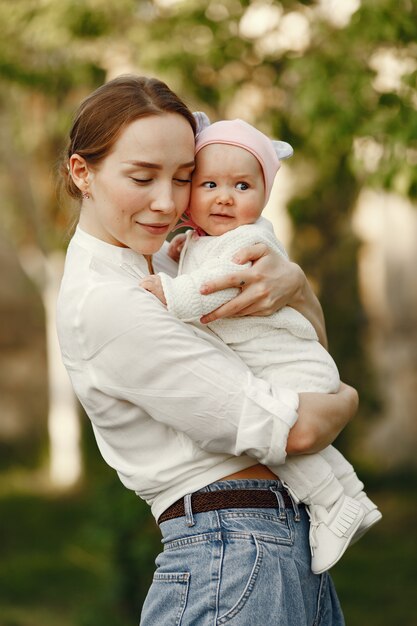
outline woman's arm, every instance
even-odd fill
[[[337,394],[299,393],[299,407],[298,412],[299,418],[290,431],[287,442],[287,453],[292,455],[313,453],[321,450],[331,444],[356,413],[358,406],[358,395],[355,389],[341,382],[340,388]]]
[[[85,321],[76,336],[81,341],[77,351],[84,356],[79,366],[71,362],[71,374],[74,385],[83,391],[90,385],[94,390],[88,394],[94,398],[94,407],[103,399],[104,408],[94,414],[94,424],[105,429],[110,441],[121,437],[127,446],[133,435],[126,435],[130,430],[145,438],[149,419],[185,435],[201,448],[211,452],[238,456],[246,454],[266,465],[282,463],[285,458],[288,432],[297,420],[298,394],[288,389],[274,388],[264,381],[257,379],[237,356],[213,334],[200,327],[185,324],[171,315],[157,299],[136,286],[135,282],[120,281],[120,283],[107,283],[90,292],[84,303],[81,318]],[[118,409],[115,400],[122,403],[123,411]],[[97,323],[97,310],[102,312]]]
[[[312,323],[323,346],[327,348],[327,340],[323,313],[319,302],[300,267],[273,250],[263,243],[259,243],[241,249],[232,260],[237,263],[244,264],[249,261],[253,263],[252,267],[233,274],[211,280],[201,287],[201,293],[205,295],[217,291],[233,287],[241,288],[241,293],[231,301],[223,305],[201,319],[202,323],[208,323],[217,319],[225,317],[249,315],[268,315],[287,305],[292,307],[301,313]],[[244,287],[240,285],[242,280],[246,281]]]
[[[211,332],[186,324],[173,317],[157,299],[136,286],[136,281],[129,282],[112,280],[90,291],[83,301],[80,317],[83,321],[69,343],[73,352],[69,362],[69,369],[73,383],[87,412],[110,446],[124,459],[125,450],[136,437],[146,438],[150,420],[181,433],[207,451],[238,456],[246,454],[266,466],[284,463],[288,443],[290,452],[299,453],[326,446],[353,415],[348,402],[336,394],[332,396],[311,394],[311,403],[306,395],[298,412],[299,428],[292,431],[296,423],[299,398],[293,391],[274,387],[255,377],[238,357]]]
[[[358,399],[357,393],[352,387],[342,384],[338,394],[300,393],[299,417],[297,422],[291,429],[288,440],[287,450],[288,454],[303,454],[315,452],[329,445],[338,435],[357,411]],[[299,310],[302,306],[311,301],[311,310],[313,314],[317,311],[318,319],[323,320],[321,309],[317,299],[314,295],[304,277],[299,293],[295,296],[300,303],[300,307],[293,307]],[[189,315],[189,310],[191,287],[187,290],[188,297],[185,298],[179,285],[178,299],[185,302],[184,314]],[[285,261],[290,267],[290,271],[294,270],[299,275],[301,271],[298,266]],[[191,280],[192,274],[171,280],[174,284],[179,280]],[[213,276],[213,268],[207,267],[207,276]],[[194,287],[197,293],[200,280],[196,280]],[[199,269],[204,277],[205,264]],[[215,261],[215,268],[220,262],[219,257]],[[210,310],[210,299],[205,310]],[[147,277],[154,280],[157,276]],[[220,296],[223,292],[214,292]],[[245,271],[243,267],[239,276]],[[203,313],[199,310],[197,317]],[[229,278],[231,270],[229,267]],[[279,254],[279,259],[283,258]]]

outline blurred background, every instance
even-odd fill
[[[241,117],[272,137],[291,142],[296,155],[281,168],[266,213],[294,259],[302,265],[322,303],[327,323],[330,348],[344,380],[358,388],[361,400],[359,415],[336,442],[353,463],[384,514],[383,521],[348,551],[333,573],[349,626],[417,626],[415,595],[417,579],[416,494],[417,452],[417,4],[412,0],[283,0],[0,0],[0,622],[0,626],[127,626],[137,623],[159,545],[159,532],[146,506],[122,485],[99,457],[88,422],[73,396],[57,350],[54,326],[54,307],[65,251],[78,211],[60,194],[57,171],[74,111],[82,97],[107,80],[127,72],[158,76],[178,92],[192,109],[205,110],[212,120]]]

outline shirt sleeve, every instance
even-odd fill
[[[79,329],[78,335],[83,355],[96,389],[106,396],[128,402],[134,407],[139,407],[155,420],[185,434],[203,449],[216,453],[228,453],[236,456],[247,454],[265,465],[284,463],[287,437],[290,429],[297,419],[298,395],[290,390],[270,387],[265,381],[255,378],[243,362],[226,346],[212,335],[207,340],[207,330],[185,324],[171,315],[156,298],[144,290],[115,284],[110,294],[107,287],[92,292],[84,304],[81,318],[86,322]],[[102,422],[109,426],[109,411],[103,411]],[[100,310],[100,321],[96,319]],[[117,416],[113,416],[117,426]]]

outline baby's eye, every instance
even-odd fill
[[[239,190],[244,191],[248,189],[249,189],[249,185],[245,182],[239,182],[236,184],[236,188]]]
[[[202,186],[206,188],[214,188],[216,187],[216,183],[212,181],[205,181]]]

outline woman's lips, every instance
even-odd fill
[[[148,224],[137,222],[142,228],[151,234],[159,235],[167,233],[170,229],[171,225],[171,223],[165,224]]]

